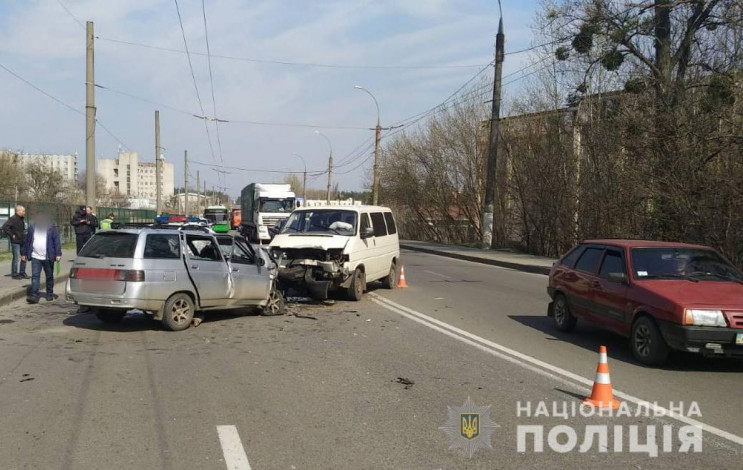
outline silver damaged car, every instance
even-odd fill
[[[175,331],[188,329],[196,311],[239,308],[258,306],[266,316],[278,314],[284,310],[284,299],[275,284],[276,265],[263,250],[256,250],[242,238],[229,235],[220,235],[194,230],[170,230],[154,228],[103,230],[93,236],[75,259],[66,288],[67,298],[80,305],[92,308],[100,320],[110,323],[120,322],[128,310],[139,309],[156,320],[160,320],[166,329]]]

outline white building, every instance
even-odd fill
[[[48,168],[55,170],[62,174],[65,179],[70,182],[76,182],[78,173],[77,166],[77,153],[73,154],[18,154],[16,162],[19,166],[23,167],[37,163],[44,165]]]
[[[151,206],[155,206],[156,194],[156,164],[149,162],[140,162],[136,152],[119,152],[117,159],[99,159],[97,171],[105,180],[107,189],[137,199],[146,199],[152,201]],[[174,194],[174,164],[163,161],[161,169],[161,190],[163,203]]]

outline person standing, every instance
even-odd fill
[[[111,226],[114,221],[116,215],[112,212],[108,214],[107,218],[104,219],[100,221],[100,230],[106,230],[111,229]]]
[[[54,263],[60,261],[62,256],[61,242],[58,231],[54,223],[47,215],[42,213],[29,229],[25,242],[23,260],[31,260],[32,270],[30,293],[28,293],[27,302],[34,304],[39,302],[40,275],[43,269],[46,280],[46,293],[44,297],[47,301],[52,301],[55,297],[53,292],[54,284]]]
[[[71,223],[74,226],[76,235],[76,253],[79,254],[82,248],[92,236],[94,232],[92,224],[93,220],[92,217],[92,211],[91,207],[81,206],[79,210],[74,213]]]
[[[16,280],[27,279],[26,268],[26,263],[22,258],[22,251],[25,240],[25,208],[20,205],[16,206],[14,215],[9,218],[2,227],[2,231],[10,238],[12,251],[12,258],[11,277]]]

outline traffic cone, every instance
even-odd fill
[[[401,270],[397,285],[398,288],[407,288],[408,286],[406,281],[405,274],[404,266],[401,266]]]
[[[593,385],[591,396],[585,399],[583,403],[602,408],[606,408],[617,409],[621,405],[619,401],[614,400],[607,357],[607,348],[602,345],[599,351],[599,361],[596,374],[596,378]]]

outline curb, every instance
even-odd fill
[[[0,307],[6,306],[18,300],[26,298],[26,287],[17,289],[19,291],[14,291],[8,294],[0,295]],[[69,274],[60,274],[59,276],[55,276],[55,281],[54,283],[55,287],[60,284],[65,283],[69,277]],[[63,298],[63,295],[60,295],[60,298]]]
[[[530,265],[510,262],[490,259],[458,253],[454,253],[400,243],[400,247],[405,249],[446,257],[495,266],[531,273],[545,275],[549,275],[551,267],[547,267],[535,265]]]

